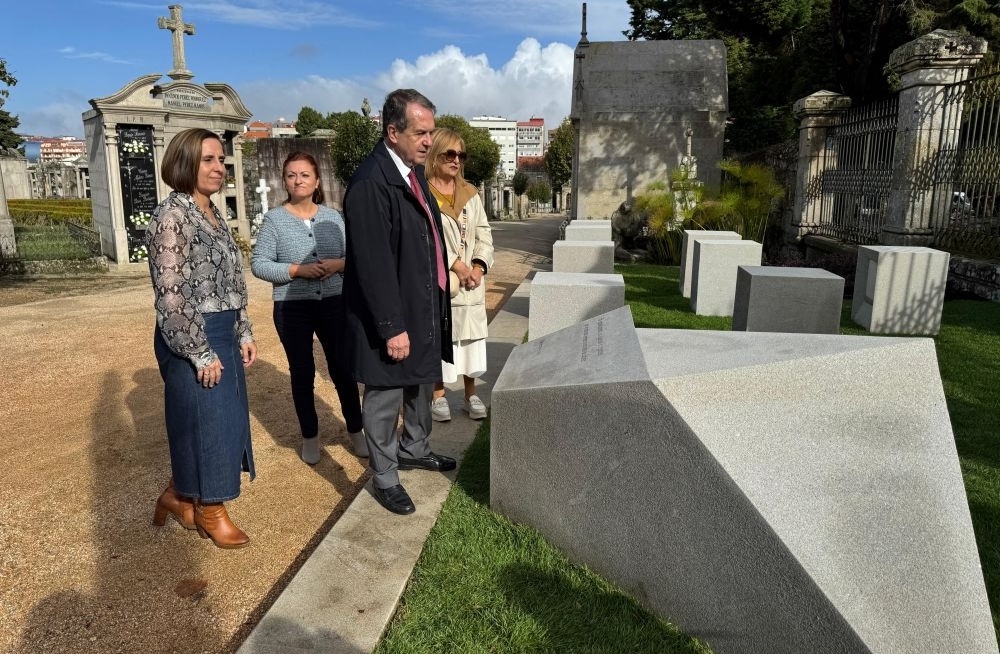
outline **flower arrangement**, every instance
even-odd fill
[[[129,261],[135,263],[146,261],[148,260],[148,251],[146,245],[139,245],[130,252]]]
[[[133,138],[131,141],[126,142],[121,145],[122,152],[132,155],[147,156],[149,153],[149,149],[146,143],[140,141]]]
[[[152,215],[149,213],[141,211],[128,217],[129,222],[136,228],[148,226]]]

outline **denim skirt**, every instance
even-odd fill
[[[154,329],[154,351],[164,383],[164,410],[174,484],[178,494],[208,503],[221,502],[233,499],[240,494],[241,472],[248,472],[252,481],[255,475],[250,430],[246,382],[241,352],[235,329],[236,311],[203,314],[208,342],[224,366],[221,382],[211,388],[205,388],[197,381],[195,368],[188,359],[178,356],[170,349],[158,328]]]

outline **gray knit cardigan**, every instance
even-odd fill
[[[289,266],[293,263],[311,263],[322,259],[341,258],[345,257],[346,243],[343,216],[334,209],[320,205],[314,218],[309,221],[304,221],[291,214],[282,206],[269,210],[265,215],[253,249],[251,268],[253,275],[273,284],[273,301],[300,300],[317,300],[342,293],[343,278],[340,272],[324,280],[289,277]]]

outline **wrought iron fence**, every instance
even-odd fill
[[[893,154],[898,116],[898,97],[888,100],[852,109],[846,112],[840,124],[830,131],[824,157],[820,196],[822,215],[827,218],[815,231],[820,234],[851,243],[864,244],[877,243],[880,231],[885,224],[891,180]]]
[[[975,256],[1000,257],[1000,65],[993,65],[986,69],[976,71],[965,81],[951,86],[943,97],[943,122],[942,139],[934,169],[934,206],[937,210],[933,213],[934,246],[956,252]]]

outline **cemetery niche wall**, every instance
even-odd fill
[[[515,521],[531,525],[570,557],[612,580],[657,614],[710,645],[717,654],[997,652],[997,642],[933,342],[923,338],[653,329],[636,329],[627,306],[519,345],[510,355],[492,391],[490,454],[491,506]]]

